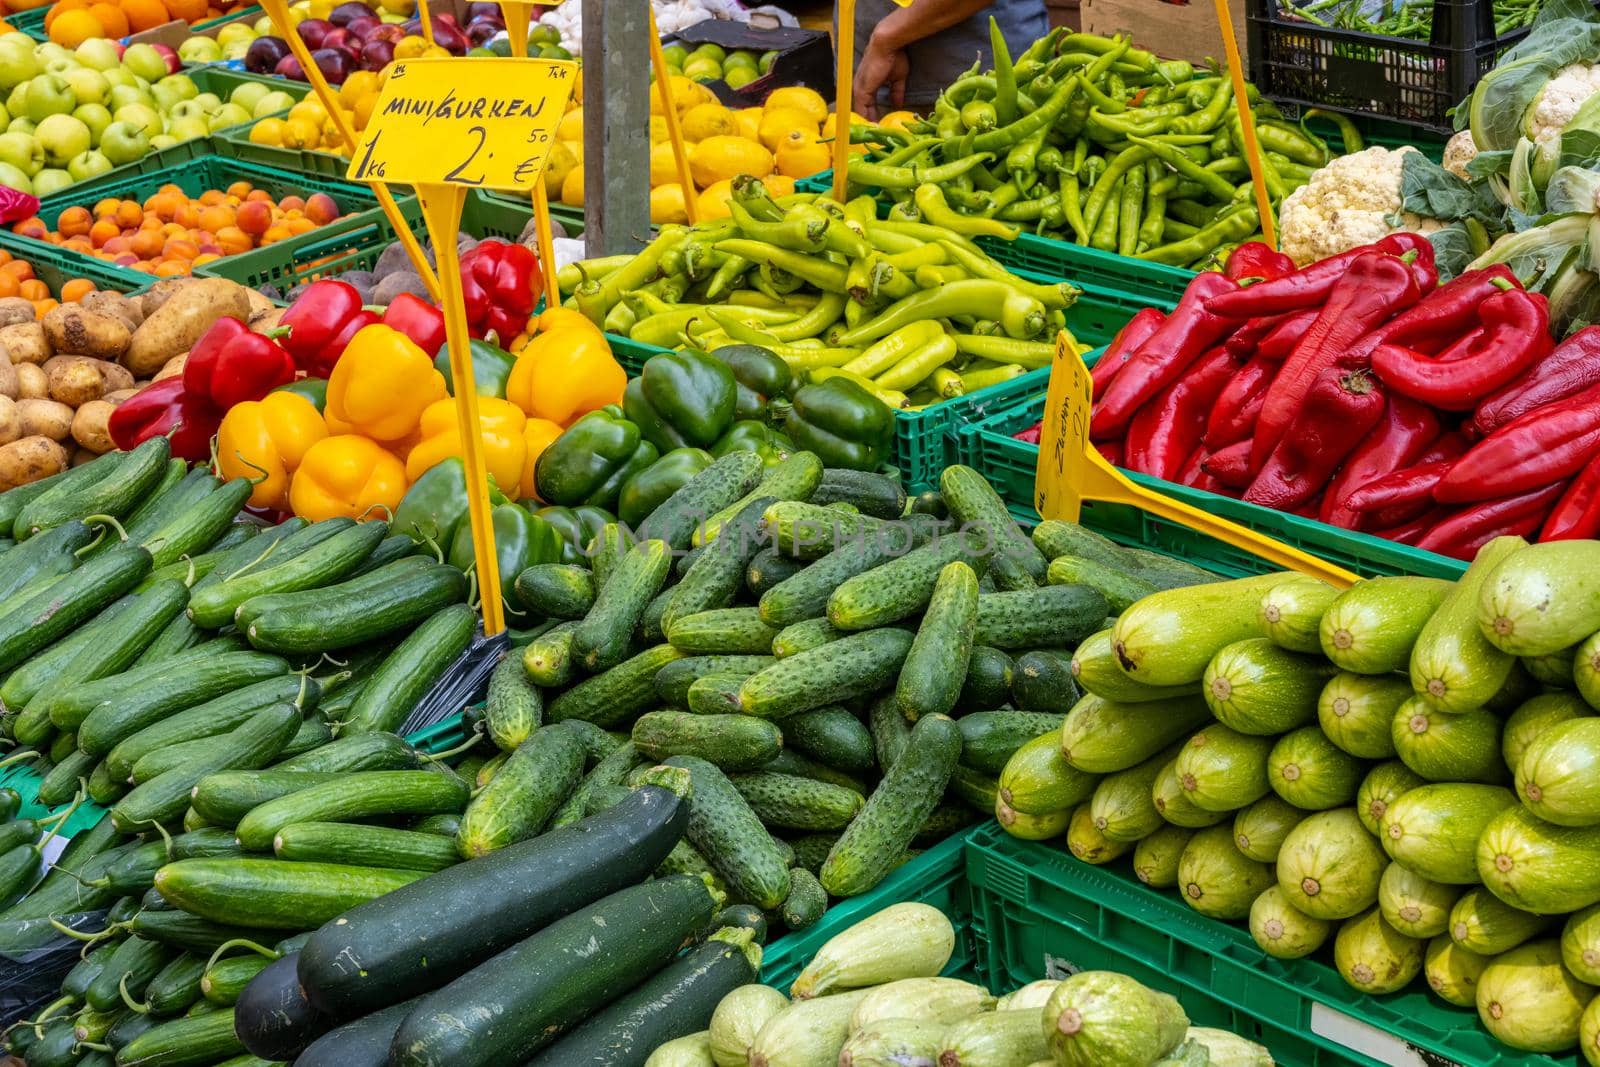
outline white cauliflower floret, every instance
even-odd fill
[[[1466,168],[1479,152],[1470,130],[1462,130],[1453,135],[1445,145],[1442,162],[1443,169],[1467,181],[1474,180]]]
[[[1585,101],[1600,91],[1600,66],[1573,64],[1559,70],[1547,81],[1537,97],[1524,114],[1522,125],[1524,135],[1537,143],[1559,135]]]
[[[1336,158],[1313,174],[1308,183],[1285,198],[1279,212],[1280,249],[1300,266],[1375,241],[1394,232],[1430,233],[1442,228],[1440,221],[1402,212],[1401,181],[1405,154],[1417,150],[1409,145],[1393,151],[1379,146]]]

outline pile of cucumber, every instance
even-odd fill
[[[1100,865],[1130,854],[1133,873],[1149,886],[1173,889],[1208,918],[1245,921],[1260,948],[1278,958],[1299,958],[1324,950],[1348,984],[1370,995],[1397,992],[1421,976],[1442,1001],[1476,1010],[1489,1033],[1518,1050],[1562,1053],[1580,1044],[1592,1063],[1600,1053],[1600,633],[1600,604],[1583,576],[1600,573],[1600,542],[1528,543],[1506,536],[1487,543],[1459,581],[1377,577],[1341,591],[1307,576],[1276,574],[1149,593],[1077,647],[1071,670],[1085,693],[1057,729],[1019,748],[1000,772],[996,814],[1011,834],[1032,840],[1064,836],[1072,856]],[[1124,551],[1076,530],[1078,555],[1112,561]]]

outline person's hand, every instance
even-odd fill
[[[875,35],[869,41],[855,73],[852,94],[855,108],[863,115],[875,121],[878,117],[878,91],[887,84],[891,104],[895,109],[903,108],[907,79],[909,75],[909,62],[905,51],[884,46]]]

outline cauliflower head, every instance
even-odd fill
[[[1572,64],[1559,70],[1547,81],[1523,116],[1522,127],[1524,135],[1536,143],[1557,137],[1586,101],[1600,91],[1600,65]]]
[[[1467,167],[1479,152],[1470,130],[1462,130],[1453,135],[1444,147],[1442,165],[1445,170],[1466,181],[1473,181],[1473,176],[1468,172]]]
[[[1376,147],[1336,158],[1313,174],[1309,182],[1286,197],[1279,211],[1280,248],[1300,266],[1375,241],[1394,232],[1428,233],[1444,228],[1441,222],[1402,211],[1401,186],[1405,154],[1417,150],[1409,145],[1396,150]]]

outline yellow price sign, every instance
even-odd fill
[[[352,180],[387,183],[450,185],[529,192],[539,180],[576,79],[577,64],[571,61],[487,58],[424,58],[397,62],[384,85],[346,175]]]
[[[1132,482],[1101,455],[1088,439],[1092,399],[1092,378],[1069,334],[1059,333],[1040,431],[1040,451],[1035,484],[1035,501],[1041,517],[1076,522],[1084,499],[1130,505],[1242,549],[1278,565],[1322,579],[1343,589],[1359,579],[1355,574],[1288,545]]]

